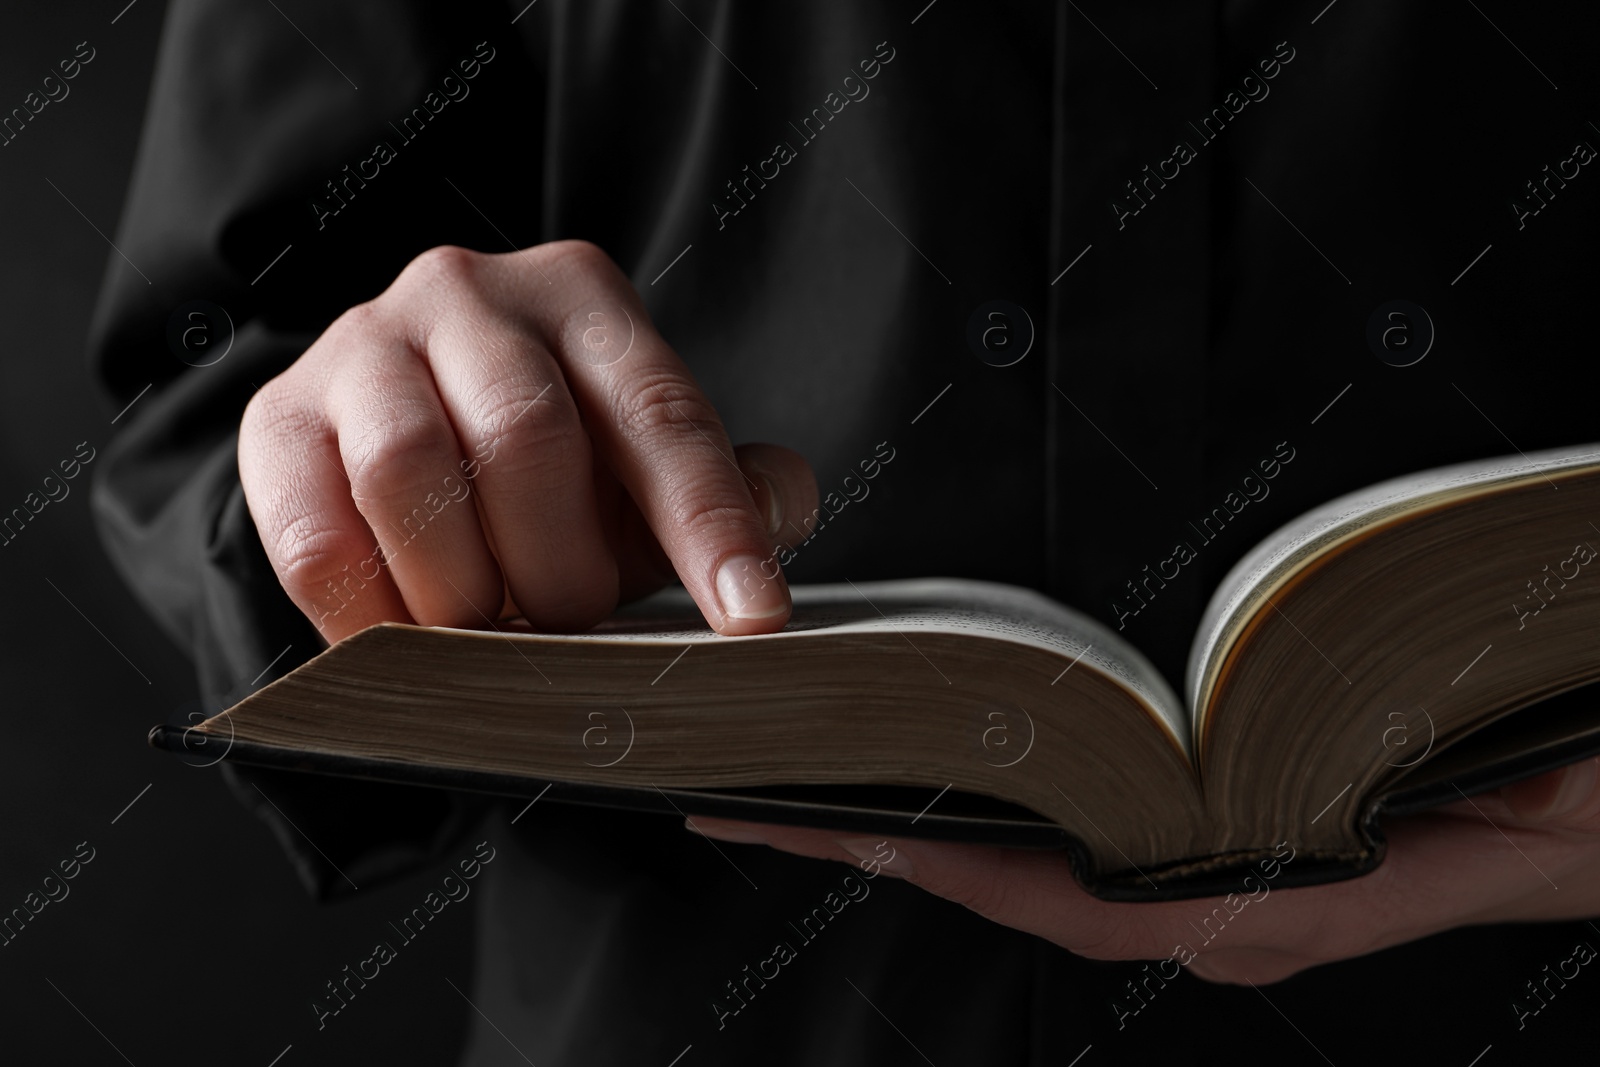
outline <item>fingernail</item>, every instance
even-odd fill
[[[685,828],[706,837],[733,843],[767,844],[767,840],[764,836],[750,831],[719,827],[714,824],[706,825],[697,823],[686,817]]]
[[[754,485],[752,496],[759,512],[763,515],[768,535],[776,539],[781,529],[783,520],[782,502],[775,484],[769,476],[759,471],[751,471],[750,476]]]
[[[1565,767],[1561,784],[1544,817],[1551,818],[1567,815],[1577,810],[1589,800],[1594,790],[1597,778],[1597,760],[1586,759],[1578,763]]]
[[[913,866],[903,850],[883,839],[867,838],[845,838],[837,840],[837,844],[859,860],[861,868],[870,875],[884,873],[908,879],[913,873]]]
[[[724,614],[731,618],[745,620],[767,619],[782,614],[790,607],[786,590],[776,572],[772,578],[763,576],[763,568],[770,562],[754,555],[742,554],[731,557],[723,562],[716,575],[716,585],[719,604]],[[776,563],[772,560],[770,568],[776,571]]]

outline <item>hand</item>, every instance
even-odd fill
[[[1319,964],[1357,956],[1458,926],[1496,922],[1572,919],[1600,915],[1600,763],[1600,757],[1388,825],[1389,852],[1379,869],[1363,877],[1322,886],[1281,890],[1259,877],[1233,897],[1158,903],[1109,903],[1089,896],[1073,878],[1065,858],[1056,853],[890,838],[894,856],[882,869],[1008,926],[1037,935],[1092,959],[1173,960],[1207,981],[1267,984]],[[695,816],[690,828],[720,840],[764,842],[799,855],[853,862],[872,858],[882,841],[817,830],[746,823]],[[1216,908],[1226,921],[1211,920]]]
[[[654,329],[625,275],[595,246],[569,240],[496,256],[444,246],[419,255],[384,293],[344,313],[291,367],[256,392],[242,418],[237,459],[246,500],[269,558],[285,591],[330,642],[383,620],[476,628],[518,611],[540,630],[581,631],[606,617],[618,603],[657,589],[677,574],[713,628],[731,636],[781,630],[792,605],[771,549],[778,528],[816,508],[817,486],[806,462],[791,450],[769,445],[731,446],[716,413],[687,368]]]

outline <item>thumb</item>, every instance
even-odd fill
[[[1523,821],[1559,828],[1600,833],[1600,758],[1595,756],[1502,788],[1501,797],[1513,815]]]
[[[813,526],[807,521],[819,503],[816,484],[808,462],[794,450],[771,444],[747,444],[734,449],[736,464],[766,537],[759,564],[749,563],[744,582],[754,590],[777,578],[780,569],[777,544],[795,545],[806,539]],[[674,567],[638,506],[607,468],[596,470],[596,497],[603,511],[612,514],[613,546],[619,569],[620,601],[624,603],[643,597],[674,580]],[[754,633],[783,626],[784,616],[735,624],[737,633]]]
[[[764,520],[768,534],[776,544],[794,545],[805,539],[813,528],[808,522],[818,507],[819,495],[816,480],[809,464],[798,452],[778,445],[751,442],[735,449],[737,464],[746,477],[757,512]]]
[[[806,461],[792,450],[768,444],[753,444],[734,449],[735,464],[749,504],[742,509],[725,506],[710,513],[728,517],[729,535],[709,538],[714,545],[722,540],[722,559],[716,566],[711,589],[692,581],[693,573],[685,573],[682,544],[676,556],[667,541],[672,534],[651,523],[679,576],[699,604],[709,624],[723,635],[751,635],[779,631],[786,625],[792,608],[772,531],[787,526],[816,497],[815,480]],[[735,551],[727,553],[728,544],[738,545]],[[759,532],[751,528],[759,522]]]

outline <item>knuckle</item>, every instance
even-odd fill
[[[1068,946],[1072,952],[1083,957],[1100,960],[1117,960],[1135,958],[1148,955],[1148,951],[1141,951],[1134,924],[1126,921],[1107,921],[1094,930],[1087,932],[1082,941]]]
[[[353,337],[369,337],[377,331],[384,316],[384,311],[375,300],[356,304],[344,311],[329,327],[324,336],[343,341]]]
[[[344,571],[348,570],[350,560],[359,558],[365,548],[354,537],[331,526],[324,517],[313,514],[303,514],[290,519],[279,526],[266,548],[283,588],[293,597],[307,600],[320,593]]]
[[[246,467],[256,467],[260,458],[283,446],[308,440],[321,432],[321,424],[316,411],[311,408],[303,397],[282,384],[283,375],[269,381],[254,393],[242,411],[239,427],[240,455],[252,462],[241,464],[241,476],[249,477]]]
[[[1226,951],[1212,951],[1197,955],[1187,965],[1187,970],[1195,977],[1210,984],[1242,984],[1241,978],[1235,969],[1229,966]]]
[[[658,438],[664,435],[706,435],[714,439],[724,431],[719,415],[703,394],[690,383],[678,377],[655,375],[636,380],[620,397],[616,414],[618,424],[625,434],[635,438]]]
[[[437,414],[405,414],[372,428],[349,443],[341,442],[346,469],[358,507],[365,502],[383,503],[414,489],[448,461],[455,448],[454,433],[446,421]]]
[[[1018,903],[1018,892],[1009,879],[985,877],[962,878],[960,882],[934,890],[938,895],[945,896],[980,915],[993,919],[1014,914]]]
[[[1587,809],[1566,817],[1560,820],[1561,828],[1583,837],[1600,837],[1600,805],[1592,803]],[[1587,846],[1593,842],[1585,842]]]
[[[1269,939],[1258,938],[1246,949],[1242,945],[1235,959],[1263,965],[1276,974],[1293,973],[1277,970],[1293,961],[1294,969],[1363,956],[1392,944],[1397,940],[1398,918],[1384,923],[1370,922],[1364,913],[1366,906],[1347,889],[1304,898],[1298,920],[1277,925]],[[1448,914],[1452,909],[1452,900],[1458,893],[1453,889],[1438,897],[1436,908],[1423,903],[1433,891],[1425,884],[1412,884],[1407,891],[1412,903],[1434,914]],[[1419,927],[1411,936],[1420,937],[1431,931]]]
[[[284,375],[279,375],[269,380],[253,393],[246,405],[241,420],[242,425],[246,423],[258,428],[272,425],[289,417],[292,409],[285,394]]]
[[[1197,977],[1212,984],[1242,985],[1247,984],[1262,985],[1276,983],[1312,965],[1316,961],[1299,959],[1288,954],[1246,950],[1224,950],[1201,953],[1187,968]]]
[[[563,460],[570,458],[571,449],[580,437],[580,424],[575,407],[568,395],[553,385],[541,390],[494,388],[478,398],[469,407],[469,422],[477,428],[484,446],[496,450],[503,447],[522,457],[553,456]]]
[[[476,277],[483,255],[460,246],[442,245],[428,249],[412,259],[402,271],[396,283],[405,288],[463,288]]]
[[[292,378],[303,394],[325,394],[330,379],[368,358],[404,329],[404,322],[390,302],[392,298],[386,291],[369,300],[348,307],[326,326],[316,339],[274,383]]]
[[[539,256],[547,270],[558,272],[570,279],[582,279],[616,273],[618,269],[609,255],[597,245],[581,239],[574,239],[551,242],[538,246]]]
[[[1564,814],[1555,816],[1551,821],[1560,828],[1581,836],[1600,835],[1600,758],[1592,758],[1588,761],[1573,764],[1563,768],[1563,779],[1560,789],[1561,793],[1574,792],[1578,794],[1576,805],[1569,806]]]
[[[281,420],[281,403],[275,395],[275,378],[255,392],[247,403],[241,416],[239,431],[241,442],[254,441],[270,436],[271,428]]]
[[[702,538],[722,533],[745,533],[755,524],[751,509],[725,505],[708,505],[695,502],[702,494],[690,493],[686,498],[680,497],[670,512],[670,522],[678,529],[689,535]]]

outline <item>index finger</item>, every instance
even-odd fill
[[[791,602],[766,526],[752,495],[753,484],[736,464],[734,450],[717,413],[681,359],[654,328],[626,277],[601,250],[580,241],[557,244],[550,273],[568,273],[568,286],[559,279],[536,316],[564,374],[596,449],[631,495],[686,588],[713,628],[728,636],[780,630],[790,616]]]

